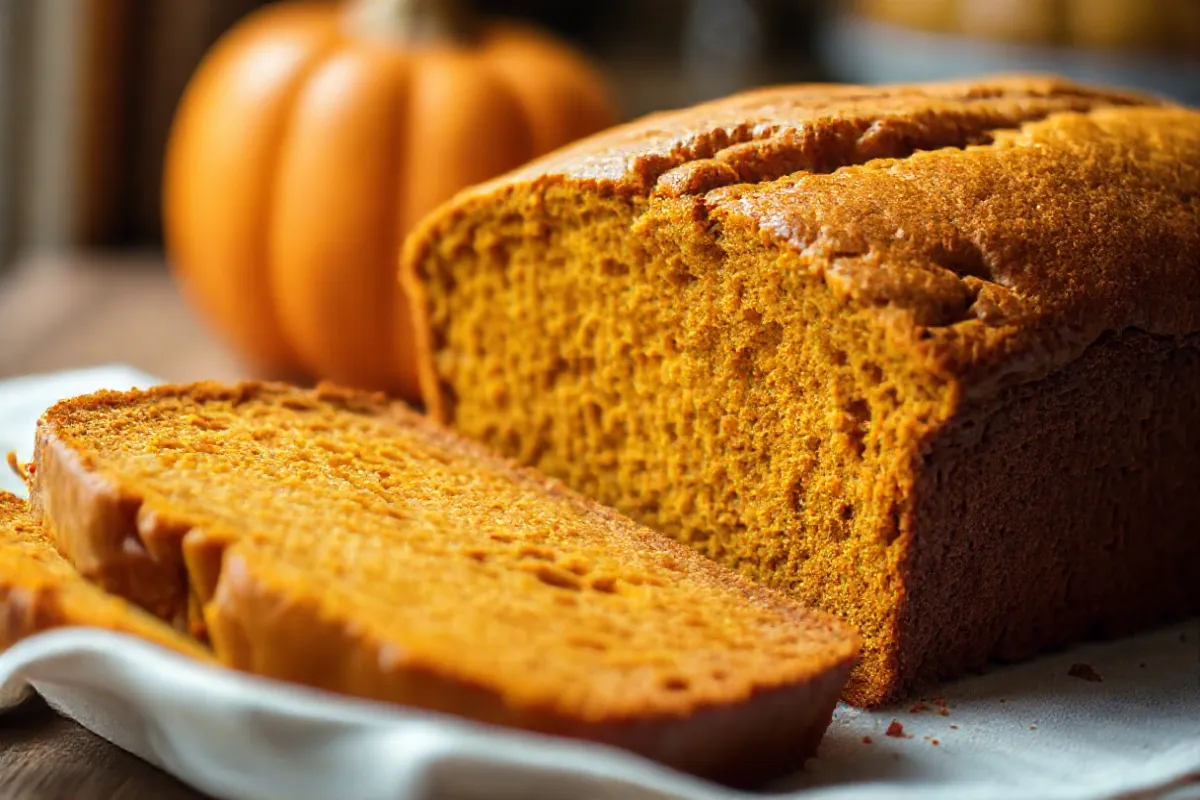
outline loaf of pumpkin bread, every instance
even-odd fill
[[[416,306],[424,394],[432,415],[772,588],[852,621],[864,634],[864,653],[846,691],[847,700],[870,705],[898,697],[919,680],[940,678],[1093,634],[1118,633],[1200,609],[1200,337],[1200,113],[1137,96],[1037,77],[920,86],[776,88],[656,116],[598,135],[459,196],[426,219],[407,242],[400,276]]]
[[[198,643],[124,600],[110,595],[84,580],[56,550],[50,540],[32,518],[25,501],[0,490],[0,652],[27,637],[55,628],[72,627],[94,627],[132,635],[203,661],[212,660],[209,652]]]
[[[87,576],[169,618],[205,632],[219,661],[256,674],[371,698],[460,714],[477,720],[617,745],[701,776],[750,784],[796,768],[823,735],[856,654],[857,636],[841,622],[746,581],[692,551],[379,397],[324,388],[309,392],[280,385],[201,385],[125,393],[103,393],[58,404],[39,421],[31,485],[32,506],[61,549]]]

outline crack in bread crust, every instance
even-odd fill
[[[904,611],[917,582],[939,578],[909,574],[903,566],[932,523],[914,523],[923,462],[947,443],[941,431],[1022,386],[1036,387],[1073,367],[1103,337],[1134,329],[1171,341],[1200,330],[1200,111],[1056,81],[1018,79],[912,88],[783,87],[648,118],[579,144],[461,196],[427,218],[406,243],[399,276],[414,305],[423,394],[431,414],[757,579],[853,620],[865,633],[864,655],[850,690],[855,701],[877,703],[903,691],[911,677],[963,659],[905,631]]]
[[[894,115],[844,115],[826,119],[820,118],[799,124],[756,126],[753,137],[729,135],[730,143],[707,157],[690,159],[661,173],[655,180],[653,195],[667,197],[705,194],[727,186],[766,183],[803,174],[826,174],[838,171],[852,171],[878,160],[905,160],[919,151],[952,151],[994,146],[996,139],[1007,134],[1019,134],[1030,124],[1064,113],[1088,114],[1097,109],[1109,107],[1103,100],[1071,97],[1062,100],[947,103],[897,111]]]
[[[1016,77],[985,82],[952,82],[923,86],[873,87],[815,85],[778,87],[751,91],[688,109],[654,114],[585,139],[528,164],[509,175],[467,191],[466,196],[479,196],[502,184],[553,175],[592,184],[598,191],[634,196],[649,196],[662,175],[692,162],[718,158],[724,150],[734,149],[727,159],[736,162],[745,158],[756,145],[778,138],[774,149],[792,153],[786,142],[804,141],[826,126],[851,123],[867,134],[875,124],[896,126],[895,134],[908,133],[916,144],[930,132],[910,125],[923,122],[938,127],[939,117],[992,120],[997,129],[1062,111],[1083,111],[1106,106],[1154,105],[1158,102],[1144,95],[1090,89],[1054,79]],[[873,142],[870,136],[860,159],[888,140],[884,137]],[[787,174],[779,168],[763,173],[777,177]],[[806,161],[802,153],[793,153],[801,165]]]

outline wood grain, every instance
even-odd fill
[[[6,800],[58,800],[65,797],[80,800],[203,800],[203,796],[164,773],[102,740],[75,723],[57,715],[38,698],[0,717],[0,796]]]
[[[250,376],[248,371],[200,322],[180,296],[159,254],[80,255],[36,258],[24,260],[0,285],[0,378],[47,371],[122,362],[176,383],[203,379],[234,380]]]

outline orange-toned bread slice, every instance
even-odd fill
[[[123,599],[110,595],[84,580],[56,550],[39,525],[34,522],[24,501],[0,490],[0,650],[6,649],[22,639],[53,628],[85,626],[101,628],[133,635],[201,660],[211,660],[211,654],[203,646]]]
[[[279,385],[199,385],[126,393],[104,393],[65,402],[47,411],[39,425],[32,489],[34,507],[72,560],[111,589],[135,597],[168,619],[183,619],[192,596],[219,660],[236,668],[326,689],[459,714],[479,720],[617,745],[693,773],[729,782],[752,783],[797,767],[822,737],[858,649],[857,635],[840,622],[749,583],[690,550],[379,397],[324,388],[309,392]]]

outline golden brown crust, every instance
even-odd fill
[[[985,564],[975,537],[1014,543],[1046,535],[1037,513],[990,507],[987,478],[960,487],[982,524],[969,536],[960,530],[962,511],[915,524],[913,503],[930,504],[915,487],[957,419],[981,426],[1012,391],[1049,392],[1110,334],[1141,331],[1174,343],[1200,329],[1200,113],[1143,97],[1046,79],[1013,78],[911,87],[783,87],[647,118],[591,138],[456,198],[424,221],[405,244],[400,277],[413,301],[423,390],[431,415],[529,462],[769,583],[790,589],[863,625],[867,644],[849,698],[873,704],[893,699],[916,674],[943,676],[997,654],[997,620],[973,614],[974,628],[944,641],[942,629],[913,636],[912,603],[942,603],[956,576],[907,572],[910,559],[963,549],[961,573],[999,576],[1011,561]],[[1062,643],[1111,610],[1094,601],[1061,626],[1037,619],[1051,601],[1031,590],[1020,598],[1029,647]],[[1181,526],[1142,531],[1137,520],[1054,528],[1056,539],[1084,548],[1121,524],[1161,552],[1180,546]],[[1064,476],[1061,483],[1035,482],[1046,501],[1085,519],[1099,475]],[[1170,468],[1150,459],[1145,474],[1163,475],[1128,507],[1188,512],[1189,504],[1165,491]],[[1071,451],[1038,450],[1054,438],[1032,436],[1022,459],[1069,458]],[[976,456],[981,476],[1009,456],[983,448]],[[1152,580],[1144,569],[1127,571],[1129,588]],[[1119,605],[1140,590],[1113,590],[1106,602]],[[1164,600],[1152,604],[1159,615],[1188,606]],[[1052,394],[1039,402],[1070,406],[1070,395]],[[1178,411],[1186,402],[1173,390],[1165,405]]]
[[[778,177],[797,171],[829,171],[829,152],[811,146],[820,140],[823,131],[858,121],[868,136],[841,161],[846,165],[888,155],[886,139],[901,133],[920,141],[937,134],[937,119],[991,118],[998,122],[1042,118],[1055,112],[1084,111],[1103,106],[1138,106],[1156,103],[1145,95],[1082,86],[1052,77],[1005,76],[995,78],[914,85],[872,86],[813,84],[756,89],[681,110],[656,113],[592,136],[533,161],[510,174],[465,191],[463,197],[484,196],[499,188],[552,177],[616,193],[643,197],[653,192],[664,175],[686,164],[709,160],[742,168],[740,182],[759,182],[768,174]],[[764,165],[763,156],[779,159],[786,152],[795,166],[755,173],[750,167]],[[893,121],[910,125],[887,131]],[[809,160],[818,153],[827,158]]]
[[[937,433],[918,469],[912,489],[914,538],[905,562],[907,594],[900,611],[899,686],[941,679],[985,666],[989,659],[1013,661],[1088,635],[1124,635],[1172,619],[1186,619],[1200,612],[1200,498],[1190,477],[1200,473],[1200,337],[1156,337],[1132,330],[1104,338],[1073,363],[1040,382],[1005,389],[995,404],[968,410]],[[853,681],[847,692],[871,690],[864,682]]]
[[[586,193],[626,196],[643,210],[642,223],[695,228],[694,240],[722,247],[766,246],[800,253],[800,267],[849,305],[877,309],[879,330],[934,373],[959,382],[976,398],[1021,381],[1036,380],[1079,355],[1102,331],[1138,327],[1160,334],[1185,333],[1200,328],[1200,297],[1191,291],[1200,237],[1200,113],[1134,94],[1084,87],[1053,78],[1017,77],[913,86],[798,86],[758,90],[681,111],[657,114],[584,140],[510,174],[465,192],[425,219],[405,244],[400,277],[413,301],[423,394],[432,414],[445,421],[446,400],[432,368],[433,344],[421,267],[431,245],[473,212],[502,197],[525,194],[531,203],[551,185]]]
[[[140,609],[89,584],[58,553],[50,541],[32,519],[25,501],[0,491],[0,651],[27,637],[55,628],[70,627],[95,627],[129,634],[203,661],[211,661],[211,653],[196,642],[177,633]]]
[[[745,229],[766,230],[782,245],[804,253],[809,270],[850,304],[880,308],[880,327],[933,374],[959,382],[972,397],[983,398],[1010,384],[1038,379],[1076,358],[1104,332],[1136,327],[1158,335],[1183,335],[1200,328],[1200,295],[1192,290],[1200,255],[1200,113],[1178,108],[1100,108],[1085,114],[1062,114],[997,133],[993,144],[958,150],[930,152],[828,175],[798,175],[763,186],[737,186],[708,195],[709,219],[728,235]]]
[[[202,609],[212,645],[222,663],[254,673],[347,693],[458,713],[485,721],[610,743],[704,776],[738,782],[759,780],[797,766],[819,741],[858,650],[857,636],[833,618],[809,610],[733,575],[695,553],[569,491],[561,484],[498,457],[384,397],[323,386],[311,393],[276,384],[248,383],[230,387],[209,383],[125,393],[106,392],[57,404],[40,419],[33,496],[46,524],[115,591],[166,604],[155,609],[168,618],[182,618],[190,598]],[[764,661],[759,675],[731,675],[727,691],[660,693],[649,706],[620,695],[585,708],[569,698],[579,687],[521,687],[518,674],[498,668],[485,675],[462,653],[458,664],[418,638],[399,638],[387,621],[358,610],[366,599],[338,578],[334,564],[328,577],[295,565],[260,528],[253,536],[238,526],[205,519],[131,476],[119,455],[105,449],[94,434],[97,424],[129,407],[165,408],[178,401],[195,406],[282,408],[331,414],[335,424],[356,417],[385,421],[443,460],[489,474],[502,474],[527,496],[573,509],[567,516],[586,520],[623,548],[673,565],[672,578],[702,591],[729,595],[729,604],[760,609],[807,643],[803,663],[780,670]],[[394,562],[402,569],[406,556],[398,549]],[[204,497],[204,482],[187,485]],[[406,496],[396,493],[388,502],[402,504]],[[268,419],[261,431],[284,422]]]

